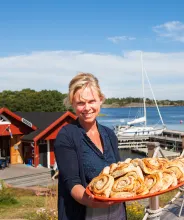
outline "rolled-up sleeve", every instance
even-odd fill
[[[71,192],[72,189],[75,185],[80,184],[81,184],[81,180],[79,174],[79,165],[76,151],[75,150],[74,144],[68,134],[67,136],[67,131],[64,129],[66,128],[62,128],[60,132],[58,133],[54,146],[54,151],[59,171],[59,175],[62,180],[62,182],[64,185],[65,189]]]

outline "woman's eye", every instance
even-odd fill
[[[93,104],[97,101],[93,100],[89,102],[91,103],[89,104]]]
[[[81,106],[85,104],[82,102],[79,102],[76,104]]]

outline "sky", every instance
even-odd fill
[[[24,88],[30,88],[39,91],[44,89],[51,90],[57,90],[63,93],[67,93],[70,80],[79,72],[89,72],[94,74],[99,80],[102,91],[107,98],[112,97],[117,97],[122,98],[130,96],[135,97],[141,97],[142,93],[141,74],[142,70],[141,61],[141,52],[143,56],[143,63],[153,89],[156,99],[184,100],[184,1],[180,0],[156,0],[152,1],[142,0],[92,0],[85,1],[79,0],[33,0],[29,1],[21,0],[0,0],[0,80],[1,82],[0,91],[7,90],[20,90]],[[147,98],[152,98],[150,90],[145,82],[145,93]]]

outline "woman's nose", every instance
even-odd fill
[[[85,103],[84,108],[86,110],[90,109],[90,104],[89,103]]]

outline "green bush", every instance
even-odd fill
[[[3,182],[4,181],[0,181],[0,187],[1,185],[0,194],[0,205],[6,205],[17,204],[18,202],[16,198],[9,192],[8,191]]]

